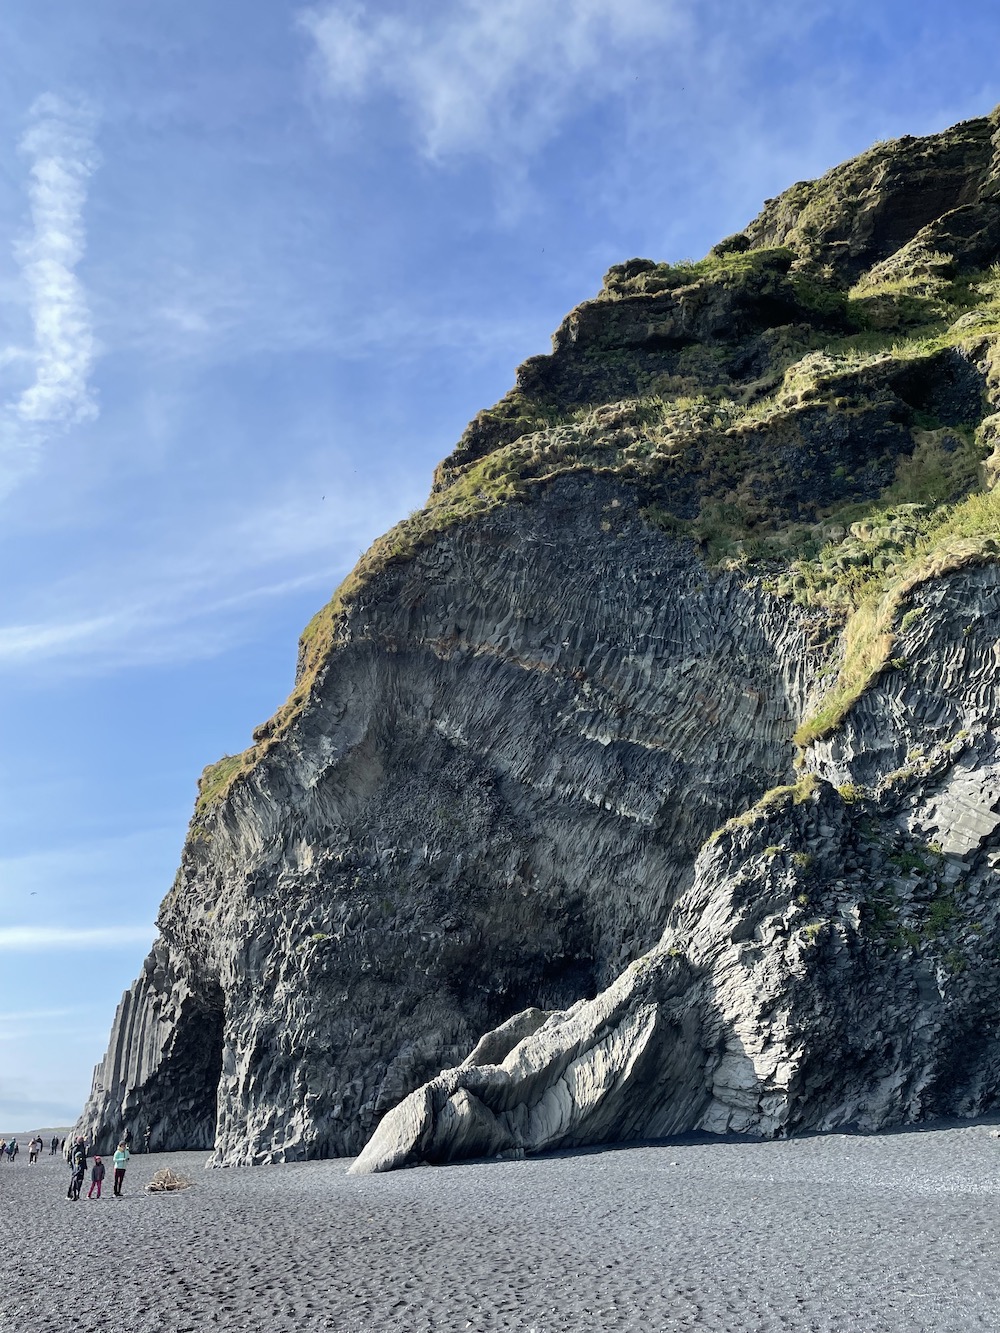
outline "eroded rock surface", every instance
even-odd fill
[[[725,827],[699,854],[693,883],[670,911],[662,940],[595,999],[552,1016],[494,1064],[471,1058],[429,1082],[386,1116],[352,1170],[362,1172],[468,1156],[529,1152],[700,1129],[773,1135],[854,1125],[868,1129],[935,1116],[978,1114],[994,1106],[1000,1090],[998,907],[995,894],[1000,796],[992,699],[999,688],[1000,571],[992,567],[942,582],[922,595],[928,614],[907,641],[914,654],[906,670],[889,671],[838,741],[812,756],[819,770]],[[883,748],[859,753],[864,795],[848,755],[866,724],[861,712],[882,717]],[[916,733],[928,747],[917,758],[910,743]],[[962,641],[960,672],[953,657],[956,637]]]
[[[625,511],[623,488],[599,479],[555,482],[535,503],[455,530],[415,561],[386,575],[382,587],[354,611],[318,694],[284,747],[236,789],[190,838],[177,884],[161,909],[162,944],[124,1005],[100,1082],[100,1100],[124,1102],[126,1123],[150,1119],[159,1145],[192,1142],[187,1124],[171,1128],[169,1054],[187,1023],[224,1010],[217,1150],[228,1161],[289,1151],[356,1153],[378,1115],[438,1069],[461,1058],[483,1032],[529,1004],[557,1009],[601,988],[659,937],[666,909],[689,880],[695,852],[710,832],[791,766],[791,735],[808,687],[815,614],[793,610],[732,574],[709,574],[695,553]],[[199,964],[192,969],[184,945],[199,940]]]
[[[999,515],[995,491],[1000,382],[1000,237],[996,234],[997,117],[879,149],[768,204],[758,220],[695,266],[628,261],[561,325],[551,356],[529,360],[507,398],[477,418],[439,469],[427,507],[381,539],[303,636],[297,689],[244,753],[207,770],[177,879],[161,907],[159,940],[120,1009],[79,1128],[101,1144],[127,1128],[161,1148],[212,1147],[216,1163],[239,1164],[361,1153],[358,1170],[707,1129],[769,1134],[973,1113],[996,1105],[999,925],[993,906],[1000,778],[996,746]]]

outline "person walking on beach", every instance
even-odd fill
[[[29,1164],[36,1164],[38,1156],[44,1145],[41,1137],[37,1134],[29,1143]]]
[[[78,1201],[87,1167],[87,1156],[83,1138],[77,1138],[73,1146],[70,1160],[72,1173],[67,1198]]]
[[[50,1155],[55,1155],[59,1149],[60,1141],[58,1136],[53,1136],[50,1143]]]
[[[15,1137],[9,1142],[7,1149],[8,1160],[12,1162],[15,1160],[19,1150],[19,1146]]]
[[[95,1190],[97,1199],[101,1198],[102,1183],[105,1176],[105,1167],[100,1156],[95,1154],[94,1162],[91,1173],[91,1184],[88,1193],[88,1199],[94,1196]]]
[[[126,1167],[130,1157],[129,1151],[124,1142],[120,1142],[114,1154],[114,1170],[113,1191],[114,1197],[121,1197]]]

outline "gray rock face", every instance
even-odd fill
[[[1000,968],[995,863],[1000,858],[995,707],[1000,678],[997,644],[1000,571],[988,567],[953,577],[922,592],[920,626],[906,636],[910,666],[887,674],[850,718],[842,738],[815,751],[811,761],[839,785],[813,774],[725,826],[698,856],[694,881],[670,910],[662,940],[600,995],[550,1017],[504,1056],[487,1064],[473,1056],[416,1091],[386,1116],[352,1170],[363,1172],[469,1156],[525,1152],[701,1129],[774,1135],[854,1125],[869,1129],[936,1115],[971,1115],[993,1106],[1000,1091]],[[916,734],[932,744],[917,755],[909,744]]]
[[[757,221],[698,265],[627,261],[559,329],[552,356],[531,358],[502,402],[479,415],[439,471],[428,505],[375,544],[327,614],[306,631],[294,699],[207,779],[150,957],[122,1004],[78,1129],[103,1146],[125,1130],[166,1150],[209,1146],[220,1165],[362,1153],[357,1171],[700,1129],[768,1134],[974,1113],[997,1104],[1000,929],[994,892],[1000,822],[998,495],[970,492],[1000,476],[1000,245],[996,114],[932,137],[883,146],[769,203]],[[845,665],[866,688],[835,713],[836,729],[798,753],[792,738]],[[871,660],[889,661],[870,682],[849,636],[867,612]],[[844,634],[834,612],[862,605]]]
[[[451,531],[410,564],[387,572],[351,617],[312,701],[289,737],[189,837],[180,874],[160,913],[161,940],[122,1007],[82,1123],[101,1138],[149,1123],[161,1149],[213,1142],[222,1162],[248,1162],[358,1152],[380,1115],[444,1065],[457,1063],[485,1032],[527,1005],[557,1010],[601,989],[659,938],[666,910],[689,883],[696,850],[714,828],[791,770],[791,734],[808,692],[816,617],[779,601],[735,574],[711,575],[689,547],[650,528],[625,506],[625,489],[602,479],[553,482],[536,500]],[[183,1077],[203,1100],[179,1115],[177,1076],[180,1051],[190,1052]]]

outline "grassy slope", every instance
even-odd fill
[[[199,788],[198,820],[283,737],[303,707],[332,649],[345,611],[374,576],[395,563],[405,561],[453,525],[530,497],[533,488],[568,472],[604,472],[634,486],[637,504],[649,522],[698,543],[709,562],[736,565],[761,574],[775,593],[825,608],[845,626],[845,651],[837,679],[817,712],[796,734],[801,745],[831,730],[891,656],[894,623],[914,586],[965,563],[995,558],[1000,540],[1000,497],[981,488],[982,462],[1000,434],[986,401],[975,422],[947,426],[929,412],[911,411],[903,422],[887,388],[894,375],[929,372],[951,348],[989,367],[992,387],[1000,385],[1000,270],[965,270],[949,255],[917,247],[906,263],[876,266],[850,285],[818,260],[814,227],[807,257],[802,247],[727,248],[698,262],[671,266],[635,260],[610,270],[599,298],[580,311],[608,319],[617,303],[669,310],[686,301],[696,308],[716,296],[792,304],[794,323],[693,342],[669,360],[669,373],[638,373],[630,380],[641,392],[607,401],[600,395],[629,372],[638,355],[609,338],[563,358],[573,368],[573,403],[518,388],[474,423],[491,446],[481,457],[459,450],[442,470],[427,505],[380,537],[302,634],[301,670],[292,695],[245,752],[205,769]],[[887,423],[911,433],[906,450],[863,478],[856,447]],[[804,446],[821,473],[811,486],[799,484]],[[854,454],[837,453],[846,421]],[[823,193],[815,189],[807,196],[813,214]]]

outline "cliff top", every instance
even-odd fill
[[[252,749],[207,768],[200,785],[199,814],[204,814],[283,735],[303,707],[322,664],[334,648],[344,612],[389,566],[412,557],[451,526],[530,498],[533,489],[574,471],[610,474],[629,486],[646,521],[698,544],[708,562],[744,566],[775,591],[849,619],[847,676],[802,741],[833,725],[890,651],[892,618],[910,587],[957,562],[993,557],[1000,531],[992,484],[1000,469],[1000,358],[1000,109],[936,135],[883,142],[813,182],[798,182],[766,205],[744,231],[719,242],[703,260],[670,264],[637,258],[611,267],[598,294],[571,312],[554,335],[551,355],[532,357],[518,369],[514,389],[472,421],[453,452],[438,468],[427,506],[380,537],[302,634],[298,680],[288,703],[255,733]]]

